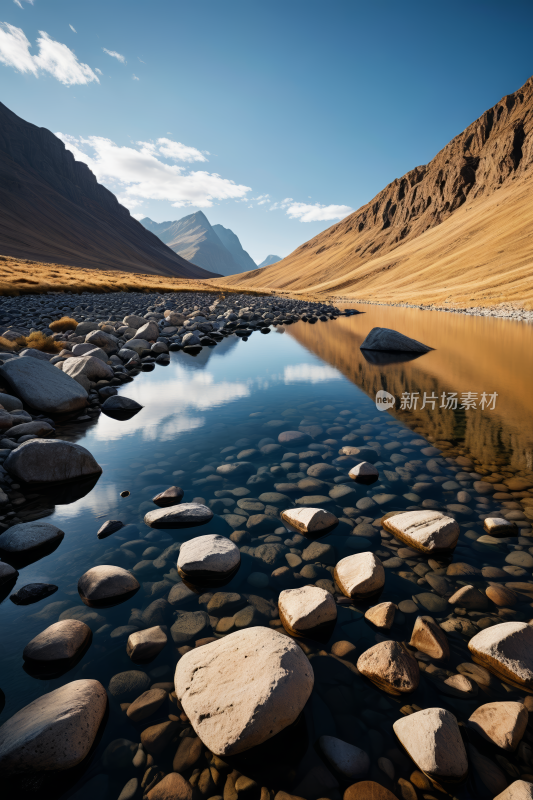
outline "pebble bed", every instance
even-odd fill
[[[533,712],[531,696],[505,683],[473,663],[467,645],[477,632],[507,620],[529,621],[533,615],[533,476],[503,463],[481,464],[457,441],[439,442],[438,448],[376,407],[347,381],[332,387],[319,384],[276,395],[276,403],[258,404],[255,398],[213,416],[211,428],[190,433],[180,449],[167,439],[140,450],[138,459],[113,460],[115,484],[125,495],[120,528],[102,541],[88,535],[78,517],[62,525],[71,543],[57,562],[58,595],[21,609],[13,636],[28,640],[58,620],[78,619],[90,626],[94,639],[80,662],[64,675],[43,682],[33,678],[33,697],[80,678],[97,678],[109,692],[109,719],[89,764],[72,785],[46,783],[47,796],[89,800],[141,800],[172,770],[185,777],[199,798],[307,798],[339,800],[349,785],[321,756],[318,739],[330,735],[363,749],[370,758],[367,778],[401,798],[492,798],[518,778],[533,782],[533,731],[529,725],[515,753],[503,751],[465,727],[469,717],[482,703],[517,699]],[[283,633],[277,602],[281,590],[314,584],[331,593],[337,604],[337,623],[327,642],[297,639],[313,668],[316,684],[299,723],[277,748],[263,750],[259,761],[232,763],[210,753],[199,742],[175,695],[173,679],[176,663],[192,647],[252,626],[268,626]],[[335,318],[339,310],[272,298],[231,297],[212,309],[216,297],[127,295],[65,297],[19,298],[2,301],[0,320],[16,330],[42,329],[63,314],[103,322],[117,333],[126,314],[158,315],[157,307],[201,312],[206,322],[192,323],[215,347],[214,331],[223,338],[262,327]],[[391,725],[402,717],[435,705],[453,712],[459,722],[469,757],[469,777],[461,786],[438,789],[422,774],[400,745]],[[226,534],[240,549],[242,567],[225,587],[193,594],[181,583],[176,564],[181,545],[195,536],[213,532]],[[380,523],[388,511],[436,509],[459,521],[460,537],[452,558],[433,560],[401,544]],[[421,675],[418,689],[406,695],[390,696],[363,677],[354,664],[374,644],[388,640],[403,642],[416,658]],[[101,563],[127,568],[142,584],[135,597],[110,609],[89,609],[77,597],[77,581],[86,570]],[[382,561],[387,578],[380,598],[358,604],[341,595],[333,576],[335,565],[345,557],[370,550]],[[206,526],[177,531],[153,530],[144,525],[144,515],[156,508],[151,498],[174,484],[184,488],[183,501],[207,505],[216,515]],[[190,359],[185,351],[160,361],[142,353],[138,364],[116,363],[115,378],[92,388],[87,414],[57,422],[56,436],[75,441],[100,412],[100,389],[120,385],[170,359]],[[323,508],[339,517],[339,525],[328,535],[313,542],[281,525],[280,512],[297,505]],[[1,521],[3,531],[15,523],[45,517],[54,510],[43,495],[25,496],[3,471],[0,485],[7,495]],[[446,634],[452,655],[443,665],[408,645],[417,616],[429,614]],[[134,665],[125,646],[131,633],[157,625],[167,626],[170,642],[150,664]],[[21,658],[8,655],[2,687],[8,703],[0,722],[27,703],[28,675],[19,677]],[[347,474],[358,459],[338,453],[343,446],[354,446],[379,470],[379,481],[369,486],[354,483]],[[132,722],[125,712],[151,686],[164,692],[162,704],[141,722]],[[364,616],[369,608],[386,600],[396,606],[392,628],[381,631]],[[493,538],[485,533],[482,522],[493,515],[516,523],[514,538]],[[278,443],[279,434],[289,430],[306,432],[313,441],[296,452]],[[480,593],[466,608],[453,606],[448,599],[464,586],[474,586]],[[166,334],[160,316],[160,344],[182,351],[184,330]],[[214,326],[229,310],[245,328]],[[0,440],[0,459],[12,448]],[[64,346],[76,343],[72,333]],[[17,588],[25,583],[22,569]],[[365,797],[353,792],[349,800]]]

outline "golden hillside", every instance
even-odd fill
[[[309,291],[368,300],[435,304],[486,305],[506,301],[533,302],[533,193],[533,77],[520,90],[506,97],[455,138],[426,166],[418,167],[390,184],[368,204],[304,244],[283,260],[267,268],[217,280],[220,284],[295,292]]]

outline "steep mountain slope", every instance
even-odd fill
[[[531,230],[533,219],[533,82],[531,77],[519,91],[505,97],[449,143],[428,165],[417,167],[390,184],[368,204],[304,244],[278,264],[237,277],[242,286],[321,292],[355,296],[364,299],[416,302],[533,300],[533,245]]]
[[[244,250],[238,237],[233,231],[219,224],[211,226],[222,243],[231,254],[240,268],[240,272],[243,272],[255,269],[257,265],[253,260],[247,251]]]
[[[266,257],[262,263],[258,265],[259,267],[260,268],[272,265],[280,261],[281,261],[281,257],[274,255],[271,254]]]
[[[94,175],[85,164],[77,162],[61,141],[49,131],[24,121],[0,103],[0,253],[17,258],[51,262],[87,268],[102,268],[186,278],[208,278],[213,276],[177,255],[135,220],[112,193],[98,183]]]
[[[203,268],[226,276],[234,274],[242,271],[230,252],[223,244],[217,235],[203,212],[199,211],[179,220],[159,223],[153,221],[147,217],[141,220],[142,225],[155,234],[177,254]]]

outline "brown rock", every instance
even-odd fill
[[[441,708],[428,708],[400,718],[393,724],[393,728],[400,742],[416,765],[432,780],[459,783],[466,778],[468,770],[468,762],[457,720],[451,712]]]
[[[23,651],[23,659],[42,662],[51,662],[72,659],[86,646],[92,635],[91,630],[88,625],[78,620],[71,619],[57,622],[47,628],[30,641]]]
[[[418,788],[426,791],[431,790],[433,786],[431,782],[421,771],[415,770],[410,776],[410,781],[414,786]]]
[[[494,800],[533,800],[533,783],[528,780],[521,779],[515,781],[509,786],[494,798]]]
[[[483,666],[501,680],[519,688],[533,691],[533,627],[521,622],[506,622],[485,629],[477,634],[469,641],[468,646],[474,662]]]
[[[449,604],[455,607],[464,608],[470,610],[486,610],[489,606],[487,596],[471,585],[463,586],[448,599]]]
[[[431,616],[421,616],[416,619],[410,642],[411,646],[437,660],[447,660],[450,656],[450,652],[447,638],[445,634]]]
[[[339,658],[350,661],[355,662],[356,658],[356,648],[354,644],[344,640],[335,642],[332,646],[331,649],[332,654]]]
[[[384,641],[372,647],[360,656],[357,662],[357,668],[364,676],[368,678],[379,688],[393,695],[414,691],[417,687],[419,682],[419,668],[416,660],[400,643],[392,641]]]
[[[390,629],[394,622],[395,613],[398,607],[392,602],[384,602],[372,607],[365,612],[365,617],[370,623],[379,628],[386,629]]]
[[[504,750],[515,751],[525,732],[528,722],[528,709],[521,703],[508,701],[488,703],[480,707],[470,716],[468,724],[482,736]]]
[[[373,781],[362,781],[351,785],[346,789],[343,796],[343,800],[397,800],[396,796],[382,785]],[[279,800],[277,794],[275,800]]]
[[[144,730],[141,734],[141,742],[145,751],[150,754],[156,756],[160,754],[166,747],[169,743],[174,735],[179,729],[178,722],[168,721],[150,727]]]
[[[168,692],[159,688],[152,688],[142,694],[128,706],[126,713],[129,718],[135,722],[141,721],[157,711],[168,696]]]
[[[179,745],[173,761],[173,770],[181,773],[194,766],[201,756],[203,747],[201,740],[197,737],[184,737],[181,741]]]
[[[184,492],[180,487],[174,486],[169,487],[169,488],[153,497],[152,502],[160,507],[168,507],[178,505],[183,498]]]
[[[193,790],[191,784],[179,774],[172,772],[164,777],[159,783],[147,793],[147,800],[193,800]]]
[[[432,554],[436,551],[443,550],[451,550],[456,546],[460,531],[458,523],[452,518],[434,510],[416,510],[382,518],[382,526],[396,538],[408,546],[420,552],[427,554]]]
[[[518,600],[516,593],[512,590],[500,585],[496,586],[489,586],[486,591],[486,596],[495,604],[500,607],[510,608],[516,604]]]

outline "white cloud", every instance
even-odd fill
[[[36,57],[30,53],[31,44],[21,29],[9,24],[0,22],[0,63],[10,66],[22,73],[31,73],[37,78],[40,72],[47,72],[65,85],[86,84],[94,81],[99,82],[98,77],[87,64],[80,63],[73,51],[65,45],[52,39],[46,32],[40,30],[37,44],[39,49]]]
[[[95,68],[95,70],[94,71],[100,75],[103,75],[103,73],[99,68]]]
[[[14,3],[21,8],[23,8],[23,6],[21,0],[13,0]],[[23,1],[29,3],[27,4],[33,5],[34,1],[35,0],[25,0]]]
[[[133,81],[134,80],[138,81],[140,80],[134,73],[132,76]]]
[[[166,163],[161,159],[169,152],[176,161],[179,152],[183,161],[206,160],[200,151],[170,140],[157,140],[157,144],[138,141],[135,146],[120,146],[108,139],[96,136],[86,138],[70,136],[59,132],[55,133],[79,161],[86,162],[99,180],[118,195],[120,201],[130,209],[140,205],[145,199],[169,201],[174,207],[196,206],[202,208],[212,207],[214,201],[242,198],[250,191],[250,187],[238,184],[217,174],[204,171],[187,171],[185,167]]]
[[[291,384],[304,382],[313,384],[316,383],[343,379],[342,375],[338,370],[326,365],[323,366],[303,363],[296,365],[289,365],[284,368],[284,384]]]
[[[105,53],[114,58],[115,58],[122,63],[125,64],[127,63],[125,57],[119,53],[115,51],[112,51],[106,48],[102,48]]]
[[[303,222],[315,222],[341,219],[354,211],[351,207],[344,205],[330,205],[326,206],[318,204],[293,203],[286,208],[287,215],[292,219],[298,219]]]
[[[164,156],[175,161],[191,162],[196,161],[206,162],[208,160],[202,152],[195,148],[184,145],[181,143],[170,140],[166,138],[159,138],[157,141],[159,152]],[[138,144],[142,144],[140,141]]]
[[[77,33],[76,29],[70,24],[69,25],[70,29],[75,33]]]

